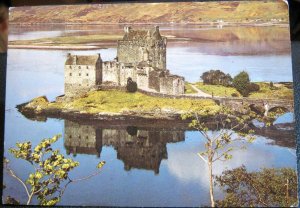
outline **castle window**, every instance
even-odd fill
[[[88,139],[88,136],[86,136],[86,139]]]
[[[69,66],[70,70],[72,67],[73,66]]]
[[[86,66],[87,69],[90,69],[88,68],[90,67]]]
[[[72,138],[72,135],[70,135],[69,138]]]
[[[77,67],[80,69],[81,69],[81,66]]]
[[[81,73],[79,73],[79,76],[81,76]]]
[[[87,74],[86,72],[86,76],[89,76],[88,72]]]
[[[72,76],[72,73],[69,73],[69,76]]]

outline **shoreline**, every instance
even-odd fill
[[[65,110],[52,108],[36,112],[36,109],[21,109],[28,103],[24,103],[16,106],[19,112],[27,119],[40,122],[45,122],[49,119],[53,119],[66,120],[78,123],[80,125],[85,125],[96,126],[100,128],[119,129],[130,127],[135,127],[147,129],[162,129],[160,130],[170,129],[188,131],[197,131],[189,126],[190,120],[182,120],[180,115],[171,114],[173,116],[157,118],[153,113],[150,117],[151,112],[147,117],[144,115],[128,115],[112,113],[111,114],[107,113],[96,114],[82,113],[78,111]],[[283,146],[291,148],[295,148],[295,140],[291,139],[295,128],[289,129],[280,129],[280,127],[294,127],[294,123],[290,123],[276,124],[269,127],[259,128],[255,126],[250,122],[244,130],[246,132],[251,129],[255,131],[255,135],[268,137],[273,141],[269,143],[271,144]],[[202,118],[209,128],[209,129],[214,130],[218,128],[218,126],[215,121],[215,117],[211,115]],[[284,140],[282,137],[284,134]]]

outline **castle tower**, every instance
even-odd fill
[[[155,67],[162,70],[166,70],[166,51],[167,41],[166,37],[161,36],[158,25],[156,27],[148,30],[142,29],[144,30],[134,30],[130,27],[125,27],[124,30],[125,33],[123,39],[118,41],[117,56],[118,62],[125,63],[130,63],[137,64],[146,60],[144,59],[147,58],[149,62],[150,66]]]

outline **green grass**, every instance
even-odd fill
[[[94,35],[74,36],[68,36],[60,37],[48,38],[44,38],[32,40],[26,40],[10,41],[9,44],[12,45],[62,45],[67,44],[65,45],[80,44],[95,43],[99,42],[110,41],[115,41],[123,38],[122,37],[121,35],[109,35],[111,34],[106,35],[102,34],[103,35]]]
[[[186,88],[185,94],[193,94],[198,92],[193,88],[192,88],[190,83],[186,82],[185,83],[185,90]]]
[[[293,90],[286,87],[282,84],[274,84],[275,88],[271,89],[269,83],[259,82],[255,83],[260,86],[260,90],[258,92],[254,92],[250,93],[249,98],[259,98],[280,99],[289,99],[289,100],[293,99]],[[194,84],[201,90],[209,94],[210,94],[214,93],[214,96],[219,96],[223,97],[228,96],[226,97],[231,97],[232,93],[236,93],[241,97],[242,97],[238,91],[235,88],[231,87],[226,87],[219,85],[205,85],[201,82],[198,82]]]
[[[273,89],[271,89],[269,83],[255,83],[260,85],[260,90],[257,92],[255,92],[251,93],[249,97],[252,98],[266,98],[283,99],[287,99],[292,100],[293,98],[293,90],[291,89],[289,89],[282,84],[274,84],[275,88]]]
[[[235,88],[231,87],[225,87],[221,85],[204,85],[203,82],[198,82],[194,85],[204,92],[210,94],[210,96],[213,92],[214,96],[229,97],[231,97],[232,94],[235,93],[239,95],[239,97],[241,96],[240,94]]]
[[[148,96],[144,94],[140,93],[131,93],[113,90],[109,91],[93,91],[88,93],[86,97],[76,99],[73,101],[66,103],[50,103],[47,108],[58,108],[63,109],[74,110],[93,114],[98,113],[128,113],[132,112],[137,113],[149,112],[153,112],[156,110],[178,112],[181,114],[186,112],[190,110],[196,111],[200,114],[205,115],[212,115],[218,111],[219,107],[213,100],[205,99],[201,100],[187,99],[183,99],[161,98]]]

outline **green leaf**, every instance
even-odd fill
[[[104,166],[106,162],[104,161],[102,161],[98,163],[97,168],[100,169]]]

